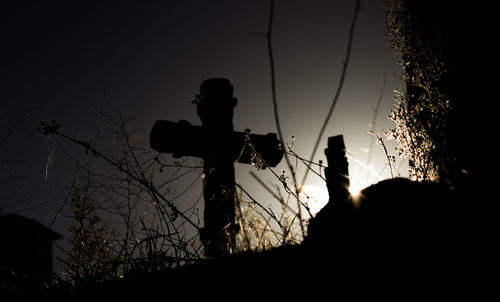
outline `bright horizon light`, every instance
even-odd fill
[[[311,214],[315,216],[329,201],[329,194],[325,184],[324,186],[320,186],[312,184],[307,184],[302,187],[301,193],[301,200],[308,207]],[[351,181],[349,191],[354,198],[358,197],[361,191],[368,186],[370,186],[357,181]]]
[[[302,187],[301,194],[302,195],[301,199],[309,208],[311,214],[315,215],[328,203],[329,199],[329,194],[326,185],[320,186],[312,184],[306,184]]]
[[[360,192],[366,188],[388,177],[387,170],[377,171],[374,164],[367,164],[364,162],[355,158],[349,151],[347,155],[349,162],[349,183],[350,181],[349,191],[352,196],[355,203],[359,201]],[[324,180],[312,181],[302,187],[300,200],[308,207],[310,212],[314,217],[329,201],[329,195],[326,184]],[[377,166],[383,167],[385,163],[377,163]]]
[[[362,190],[368,186],[366,185],[356,181],[351,181],[350,184],[349,191],[351,195],[355,197],[359,195]]]

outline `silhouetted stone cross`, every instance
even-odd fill
[[[228,255],[235,244],[235,237],[239,230],[235,220],[235,181],[234,162],[250,164],[255,161],[256,151],[268,166],[274,167],[280,162],[283,156],[283,148],[275,133],[270,133],[263,135],[248,134],[248,132],[233,132],[233,110],[237,103],[237,99],[233,97],[233,87],[228,79],[220,78],[212,78],[204,81],[200,88],[200,95],[196,95],[194,102],[197,106],[197,113],[201,120],[203,126],[195,126],[186,121],[181,120],[177,123],[168,121],[157,121],[151,130],[150,139],[150,146],[159,152],[172,153],[174,157],[190,156],[203,158],[204,188],[203,192],[205,201],[204,218],[204,227],[200,233],[200,238],[205,248],[205,255],[209,257]],[[246,146],[247,137],[253,145],[253,149]]]

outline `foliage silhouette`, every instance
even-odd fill
[[[387,10],[388,37],[392,46],[400,57],[403,77],[407,89],[399,89],[395,96],[395,104],[390,116],[397,126],[390,132],[390,136],[398,141],[398,149],[400,156],[410,159],[410,178],[417,180],[431,180],[445,182],[453,186],[461,185],[465,182],[479,181],[481,165],[475,156],[477,149],[474,143],[464,141],[465,136],[487,141],[488,126],[491,120],[491,112],[481,105],[494,97],[492,90],[483,88],[489,86],[488,77],[482,77],[491,67],[480,62],[488,52],[482,45],[493,33],[496,18],[488,15],[487,5],[468,5],[464,3],[457,3],[450,5],[446,2],[421,1],[417,4],[411,1],[388,1]]]

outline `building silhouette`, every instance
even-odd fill
[[[15,214],[0,216],[0,236],[1,240],[0,257],[0,291],[5,295],[18,295],[34,294],[38,293],[45,287],[51,283],[52,269],[52,245],[53,241],[63,238],[59,234],[51,230],[35,220],[26,218]]]

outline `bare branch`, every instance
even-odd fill
[[[360,7],[360,0],[357,0],[356,3],[349,33],[346,54],[337,89],[334,96],[329,110],[327,114],[323,124],[319,132],[318,137],[316,141],[310,157],[310,161],[313,161],[314,157],[316,153],[322,138],[325,130],[328,124],[339,98],[345,79],[349,62],[350,60],[352,44],[356,22],[358,14]],[[307,178],[309,170],[307,169],[301,184],[304,184]]]

